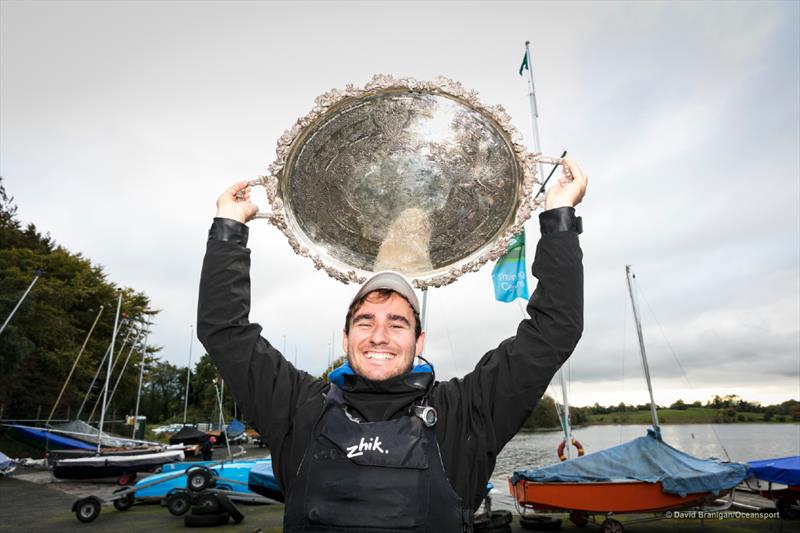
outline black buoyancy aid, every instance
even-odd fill
[[[459,533],[471,530],[471,511],[463,509],[460,499],[448,481],[442,462],[434,428],[426,426],[419,417],[411,415],[380,422],[360,422],[348,413],[341,389],[331,383],[322,412],[314,427],[311,443],[306,450],[295,480],[287,490],[284,523],[285,533],[308,532],[391,532]]]

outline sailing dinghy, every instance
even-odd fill
[[[53,469],[53,475],[59,479],[97,479],[109,477],[120,477],[137,473],[152,471],[168,463],[184,461],[184,454],[182,450],[166,450],[161,452],[151,453],[144,453],[125,455],[101,455],[88,457],[61,459],[55,462]]]
[[[709,504],[721,496],[730,492],[748,476],[748,465],[694,457],[670,446],[663,441],[657,416],[637,305],[632,288],[632,275],[630,267],[626,266],[627,281],[636,323],[644,372],[649,391],[653,428],[644,436],[611,448],[542,468],[516,470],[509,480],[510,491],[516,502],[524,509],[570,512],[570,517],[576,525],[585,525],[589,514],[646,513],[687,508]],[[622,524],[609,517],[600,525],[603,532],[622,532]]]
[[[762,497],[772,500],[782,518],[797,518],[800,514],[800,455],[780,458],[768,459],[749,462],[750,470],[750,476],[746,482],[750,489],[760,493]]]

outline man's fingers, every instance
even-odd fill
[[[237,182],[230,186],[225,192],[225,193],[230,195],[235,196],[240,193],[243,189],[249,188],[249,182],[245,180]]]
[[[584,184],[587,182],[587,177],[583,173],[577,164],[569,158],[565,157],[563,160],[564,164],[568,167],[570,173],[573,179]]]

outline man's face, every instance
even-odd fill
[[[370,293],[363,304],[353,312],[349,333],[343,334],[343,348],[347,354],[350,365],[356,374],[373,381],[383,381],[410,371],[415,356],[423,352],[425,332],[421,333],[420,338],[415,338],[415,320],[412,307],[403,297],[393,291],[387,299],[376,293]]]

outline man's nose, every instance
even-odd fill
[[[370,337],[371,344],[376,345],[384,344],[388,343],[388,335],[385,326],[380,325],[376,325],[372,330]]]

